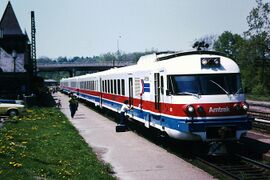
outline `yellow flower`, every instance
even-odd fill
[[[31,113],[33,112],[33,110],[27,109],[26,112]]]
[[[19,168],[23,166],[21,163],[15,162],[10,162],[8,163],[14,167]]]
[[[33,130],[37,130],[39,128],[37,126],[33,126],[32,129]]]
[[[17,167],[19,167],[17,168],[22,167],[22,164],[20,163],[16,163],[12,166]]]

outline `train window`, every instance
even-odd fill
[[[161,93],[163,96],[164,92],[164,79],[162,75],[161,77]]]
[[[107,80],[107,93],[110,93],[110,89],[109,91],[110,86],[109,82],[111,81]]]
[[[72,81],[74,82],[71,82],[71,86],[72,88],[76,88],[76,82]]]
[[[222,77],[218,75],[206,75],[202,76],[201,75],[200,79],[203,84],[202,85],[202,90],[203,94],[224,94],[226,90],[224,89],[226,85],[225,82],[225,77]]]
[[[199,91],[199,85],[197,81],[196,76],[176,76],[174,80],[175,80],[175,84],[176,90],[178,94],[185,94],[185,92],[194,93],[198,93]]]
[[[103,80],[105,81],[105,91],[107,94],[107,80]]]
[[[229,90],[229,93],[234,94],[239,94],[243,93],[243,91],[241,83],[241,79],[240,74],[230,74],[226,76],[227,81]]]
[[[111,82],[110,86],[111,84],[110,89],[111,89],[110,93],[113,93],[113,80],[109,80],[111,81]]]
[[[209,74],[205,75],[186,75],[168,76],[168,88],[171,93],[177,95],[194,95],[196,96],[200,94],[205,95],[226,94],[234,94],[243,93],[243,91],[241,83],[240,74]]]
[[[110,93],[110,82],[112,81],[108,80],[107,79],[107,83],[108,93]]]
[[[123,79],[121,79],[121,83],[122,91],[122,95],[125,95],[125,80]]]
[[[116,90],[117,86],[117,82],[118,81],[114,80],[114,94],[117,94],[117,88]]]
[[[120,79],[118,79],[117,82],[118,87],[117,88],[118,92],[117,90],[117,93],[119,96],[121,92],[120,93],[121,89],[120,84]]]

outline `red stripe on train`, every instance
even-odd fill
[[[195,117],[211,117],[228,116],[232,116],[245,115],[246,113],[243,109],[239,108],[241,102],[234,102],[232,103],[212,103],[196,104],[192,104],[192,105],[195,109],[195,113],[192,115]],[[153,111],[151,112],[166,114],[174,116],[185,117],[188,115],[186,111],[186,108],[187,104],[178,104],[160,103],[160,110],[156,109],[155,108],[155,102],[148,101],[140,99],[134,98],[133,99],[133,106],[140,108],[144,109],[142,110]],[[97,91],[83,90],[72,88],[68,88],[71,90],[89,95],[101,97],[100,96],[105,99],[114,101],[119,103],[123,103],[123,101],[128,99],[128,97],[124,96],[117,95],[104,93],[101,93]],[[202,111],[197,109],[201,108],[204,110]]]

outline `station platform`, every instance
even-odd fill
[[[100,160],[111,165],[117,179],[124,180],[164,180],[162,179],[171,180],[187,179],[202,180],[214,179],[211,175],[183,160],[175,155],[168,152],[167,151],[130,131],[118,133],[115,130],[116,123],[93,111],[80,103],[74,118],[71,118],[68,103],[68,98],[66,95],[59,93],[55,93],[56,98],[60,99],[62,105],[61,110],[67,117],[85,140],[97,155]]]

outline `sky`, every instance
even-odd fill
[[[226,31],[242,35],[244,31],[248,30],[246,18],[251,10],[256,6],[255,0],[10,0],[22,30],[26,30],[29,36],[31,36],[31,25],[30,12],[35,11],[36,31],[37,57],[46,56],[52,58],[56,58],[60,56],[70,57],[79,56],[87,57],[96,56],[110,52],[115,53],[118,49],[122,52],[128,53],[137,52],[143,52],[147,50],[170,51],[187,51],[192,50],[192,46],[195,40],[206,36],[213,35],[217,36]],[[0,17],[3,13],[9,0],[0,0]]]

